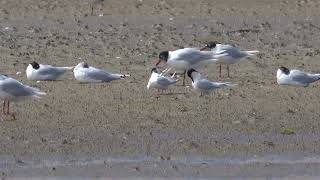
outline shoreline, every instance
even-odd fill
[[[7,159],[6,163],[0,162],[1,166],[11,167],[8,169],[1,168],[2,178],[6,180],[11,179],[26,179],[29,177],[35,178],[54,179],[60,180],[67,179],[106,179],[110,178],[121,179],[135,179],[139,178],[146,179],[152,178],[161,179],[191,178],[198,179],[240,179],[262,179],[266,178],[285,179],[298,179],[302,177],[309,179],[315,179],[320,177],[320,155],[307,156],[300,154],[294,153],[289,155],[272,155],[245,157],[236,156],[230,157],[211,158],[202,156],[182,157],[172,157],[168,160],[161,157],[150,157],[138,156],[129,158],[123,157],[109,157],[99,158],[81,157],[81,159],[66,159],[62,157],[48,158],[43,157],[36,160],[31,160],[27,158],[19,158],[19,160]],[[1,159],[4,159],[2,155]]]

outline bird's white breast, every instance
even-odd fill
[[[26,70],[27,79],[32,80],[34,79],[34,74],[35,70],[32,66],[32,65],[29,64]]]

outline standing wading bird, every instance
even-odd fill
[[[183,48],[185,49],[180,49],[173,51],[164,51],[159,54],[159,59],[157,63],[156,62],[156,67],[162,61],[166,62],[166,63],[169,67],[163,71],[164,74],[168,72],[169,72],[173,67],[175,71],[183,72],[184,74],[183,81],[183,85],[185,85],[185,75],[187,70],[191,68],[197,68],[207,64],[216,62],[217,60],[218,59],[214,58],[214,54],[210,51],[200,51],[199,49],[193,48]],[[173,76],[174,76],[176,72],[175,72]]]
[[[233,87],[238,85],[227,82],[212,82],[204,78],[200,73],[193,69],[189,69],[187,73],[190,78],[191,78],[192,82],[192,86],[196,91],[200,92],[201,96],[205,94],[209,94],[211,91],[212,90],[219,88],[228,87]]]
[[[290,70],[288,68],[281,66],[277,71],[277,82],[279,85],[283,85],[300,86],[307,87],[309,84],[314,82],[320,80],[320,74],[313,74],[304,72],[296,69]]]
[[[237,48],[230,45],[221,44],[214,42],[209,42],[200,50],[203,51],[208,48],[212,51],[214,55],[213,57],[219,60],[216,62],[220,64],[219,76],[221,77],[221,66],[222,64],[226,64],[227,66],[227,74],[229,78],[229,64],[233,64],[237,62],[250,56],[252,56],[260,52],[256,50],[250,51],[242,51]]]
[[[161,90],[163,91],[167,89],[168,89],[169,86],[174,84],[178,81],[177,80],[171,77],[167,77],[162,75],[157,72],[157,68],[153,68],[151,71],[151,73],[152,73],[147,85],[147,89],[154,88],[158,89],[158,94],[160,89]]]
[[[47,93],[42,92],[38,89],[25,85],[18,81],[12,78],[8,77],[4,75],[0,75],[0,98],[3,99],[3,107],[2,111],[4,115],[10,115],[10,111],[9,109],[10,105],[10,101],[17,101],[22,100],[28,98],[40,98],[41,95],[45,95]],[[16,119],[15,118],[14,114],[11,114],[14,119]]]
[[[74,69],[74,75],[75,79],[82,83],[96,83],[109,82],[114,80],[123,79],[126,77],[130,76],[129,75],[117,74],[113,74],[100,69],[95,68],[90,66],[86,63],[84,62],[80,62]]]
[[[68,71],[66,70],[70,70],[74,68],[75,67],[56,67],[49,65],[38,64],[37,62],[33,62],[29,64],[26,70],[27,79],[32,80],[52,80],[50,81],[56,80],[62,75]]]
[[[95,14],[94,13],[94,8],[98,3],[100,6],[100,10],[101,10],[103,6],[104,0],[92,0],[94,1],[90,3],[91,11],[91,15]]]

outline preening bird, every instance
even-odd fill
[[[198,68],[204,65],[216,62],[218,60],[214,58],[214,54],[210,51],[200,51],[199,49],[193,48],[183,48],[185,49],[180,49],[173,51],[164,51],[159,54],[159,59],[156,65],[156,66],[161,63],[160,62],[164,61],[170,67],[165,70],[165,72],[168,72],[172,68],[176,71],[185,73],[184,74],[183,83],[184,86],[185,82],[185,74],[188,69],[193,68]]]
[[[162,75],[158,73],[156,68],[153,68],[151,71],[151,76],[148,82],[147,87],[148,89],[153,88],[160,90],[164,90],[168,89],[169,86],[174,84],[178,81],[177,80],[171,77],[167,77]]]

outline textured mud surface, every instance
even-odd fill
[[[93,156],[140,156],[161,157],[202,155],[215,156],[298,153],[305,154],[319,154],[320,146],[319,130],[320,104],[319,83],[315,83],[306,88],[278,87],[275,77],[277,68],[282,65],[312,72],[319,72],[320,20],[319,10],[320,2],[315,0],[292,1],[263,1],[247,0],[243,1],[175,0],[169,1],[147,0],[140,1],[126,0],[113,0],[95,4],[95,11],[92,17],[89,1],[21,1],[2,0],[0,8],[0,71],[47,92],[47,96],[38,101],[26,101],[13,104],[12,108],[18,120],[0,122],[0,155],[17,157],[57,155],[70,157]],[[153,96],[153,92],[145,90],[148,78],[160,51],[176,49],[182,47],[200,47],[209,40],[233,44],[245,50],[257,49],[261,51],[258,56],[231,66],[231,77],[227,79],[225,69],[224,76],[219,78],[217,65],[213,64],[203,69],[203,73],[209,79],[219,81],[228,81],[239,84],[238,88],[217,90],[213,97],[201,97],[189,87],[176,86],[158,99]],[[27,64],[32,61],[63,66],[71,66],[86,60],[90,65],[114,72],[120,72],[132,75],[129,79],[105,84],[80,84],[74,80],[72,72],[62,77],[61,81],[36,83],[26,80],[25,71]],[[16,71],[21,71],[22,75],[16,75]],[[291,135],[284,135],[289,131]]]

